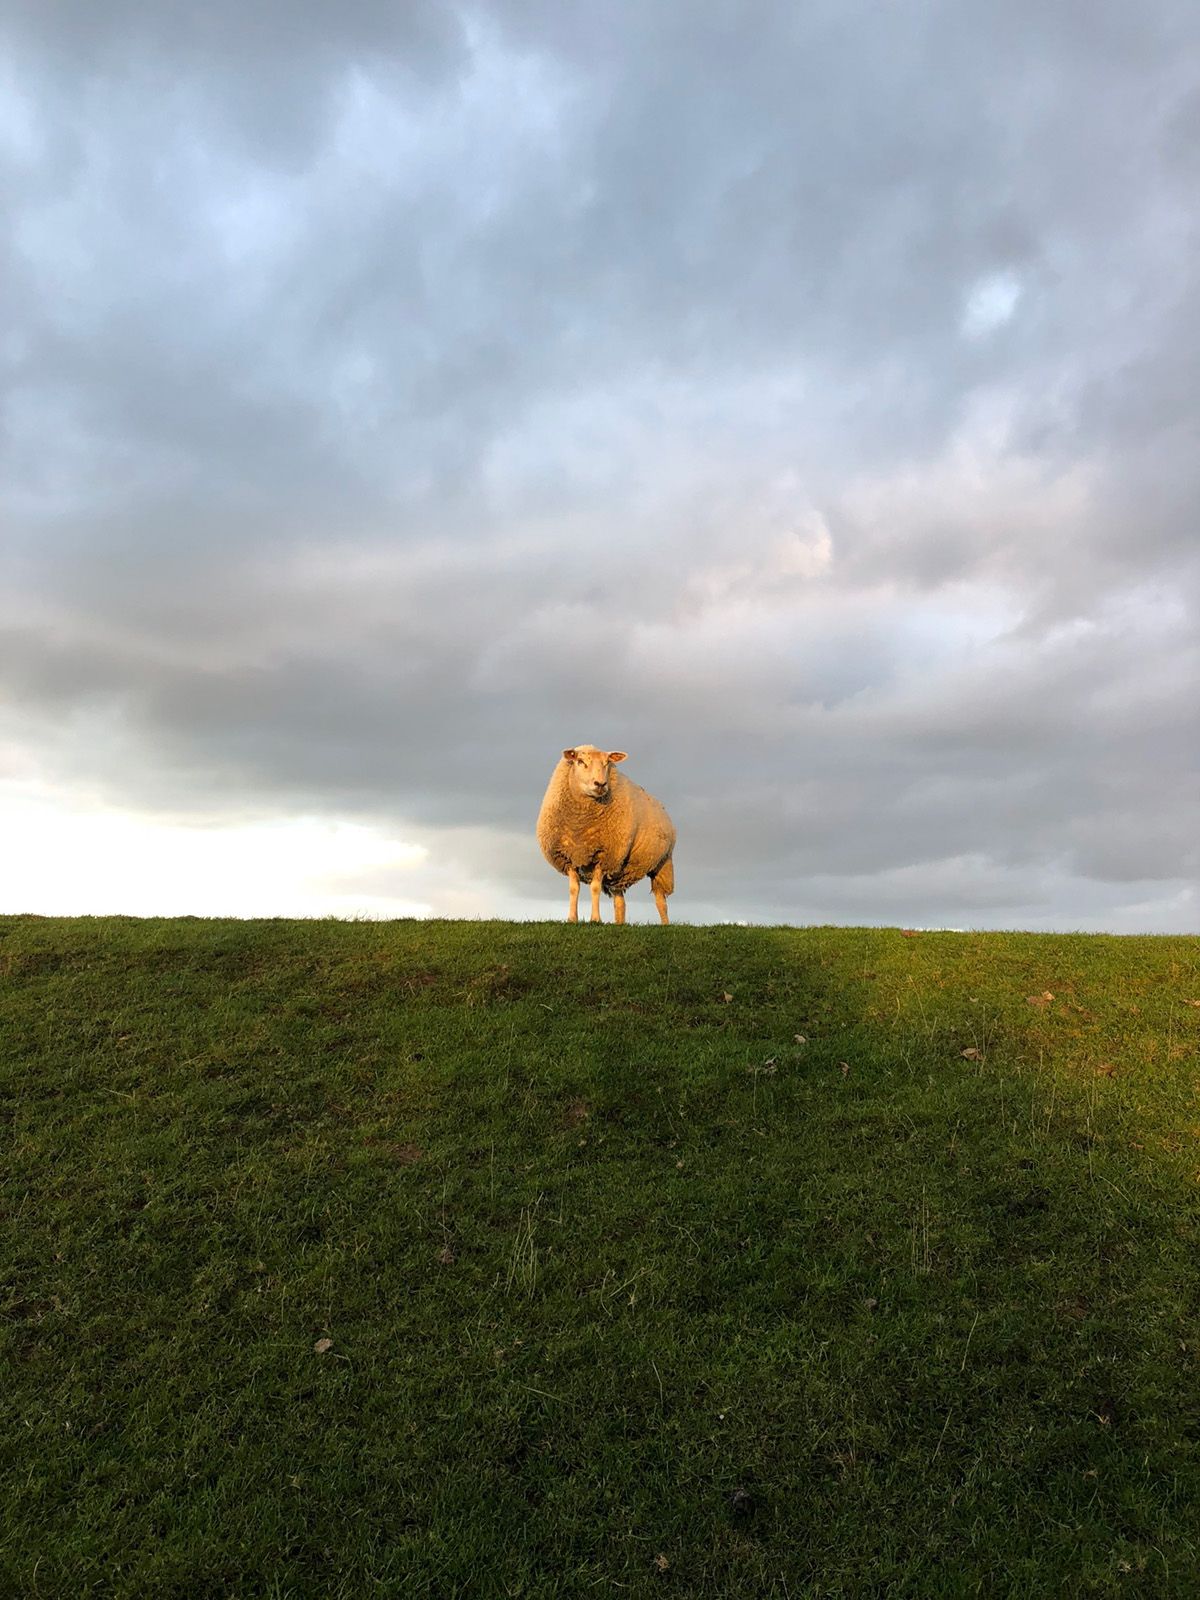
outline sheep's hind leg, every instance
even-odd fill
[[[597,923],[601,922],[600,911],[600,898],[602,878],[600,868],[596,867],[593,871],[591,881],[591,911],[590,922]]]
[[[573,923],[578,921],[579,874],[573,866],[568,872],[569,890],[569,902],[568,921]]]
[[[650,881],[662,925],[666,925],[669,921],[666,901],[667,897],[674,889],[674,875],[673,862],[669,856],[651,877]]]
[[[625,920],[625,897],[623,893],[615,891],[613,895],[614,917],[615,924],[620,925],[624,924]]]

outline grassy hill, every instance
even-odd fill
[[[0,1327],[0,1593],[25,1596],[685,1595],[1200,1594],[1200,941],[818,929],[0,919]]]

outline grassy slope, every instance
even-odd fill
[[[831,930],[12,919],[0,919],[1,1387],[0,1592],[27,1595],[638,1595],[1200,1593],[1200,1008],[1200,941]]]

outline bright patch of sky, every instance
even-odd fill
[[[968,338],[979,339],[997,330],[1013,318],[1023,293],[1022,284],[1013,273],[1001,272],[983,278],[973,286],[967,297],[962,317],[962,331]]]
[[[299,916],[392,917],[429,915],[433,908],[424,898],[395,891],[403,880],[417,878],[429,852],[421,846],[405,844],[361,823],[300,817],[246,824],[183,825],[105,807],[85,808],[43,788],[3,782],[0,786],[0,835],[10,841],[4,869],[3,910],[51,915],[228,916]],[[385,877],[394,885],[386,895],[370,891]],[[355,887],[341,887],[348,877]]]

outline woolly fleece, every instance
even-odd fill
[[[599,800],[579,795],[572,781],[572,763],[563,756],[554,769],[541,806],[537,826],[538,841],[547,861],[565,876],[574,867],[582,881],[589,883],[598,868],[605,894],[620,894],[647,875],[655,887],[669,896],[675,887],[671,854],[676,842],[676,831],[662,803],[613,767],[609,768],[609,793]],[[596,750],[595,746],[582,744],[575,747],[582,755]]]

